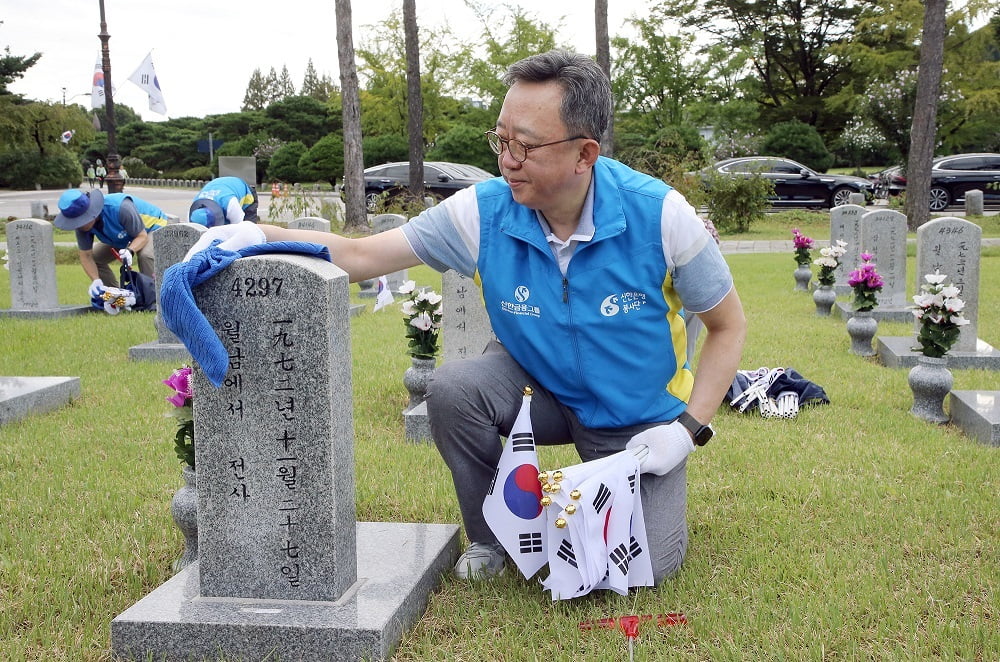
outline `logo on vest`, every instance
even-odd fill
[[[516,286],[513,294],[516,301],[501,300],[500,305],[502,311],[514,315],[525,315],[533,317],[540,317],[540,308],[526,303],[530,297],[530,291],[528,287],[524,285]]]
[[[637,311],[647,302],[646,295],[640,292],[629,291],[607,296],[600,304],[600,314],[605,317],[612,317],[621,313],[626,314]]]

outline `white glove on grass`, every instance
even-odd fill
[[[208,247],[216,240],[220,240],[219,247],[226,250],[235,251],[257,244],[266,243],[267,239],[263,231],[253,222],[245,221],[240,223],[217,226],[212,227],[203,232],[198,240],[186,254],[183,261],[188,261],[198,252]]]
[[[101,296],[104,287],[103,283],[101,279],[95,279],[91,284],[88,290],[88,293],[91,298],[93,298]]]
[[[119,257],[121,261],[127,268],[131,268],[133,263],[133,255],[131,251],[127,249],[122,249],[119,253]]]
[[[657,475],[664,475],[680,464],[695,448],[689,432],[683,425],[676,421],[669,424],[650,428],[634,436],[626,445],[626,449],[637,450],[642,446],[646,446],[648,450],[646,457],[639,462],[642,473],[651,473]]]

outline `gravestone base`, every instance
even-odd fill
[[[137,345],[129,348],[129,359],[137,361],[179,361],[189,364],[193,361],[190,353],[182,343],[164,343],[157,341],[153,341]]]
[[[409,409],[403,411],[403,415],[405,427],[405,437],[407,441],[414,442],[433,442],[429,422],[426,401],[425,401]]]
[[[32,377],[0,376],[0,424],[9,423],[31,414],[49,411],[64,405],[72,399],[79,397],[81,390],[79,377]]]
[[[914,320],[911,308],[903,307],[877,306],[871,313],[872,318],[880,322],[908,322]],[[839,309],[842,319],[846,320],[853,316],[855,312],[851,303],[849,302],[838,301],[835,305]]]
[[[357,522],[357,583],[336,602],[301,601],[199,597],[199,562],[190,565],[111,621],[112,652],[126,659],[182,660],[195,659],[261,660],[268,659],[307,661],[386,659],[403,636],[425,610],[429,595],[438,585],[458,557],[458,526],[433,524]]]
[[[890,368],[911,368],[917,364],[920,352],[910,349],[917,345],[916,336],[877,336],[875,340],[875,349],[882,364]],[[996,349],[981,339],[977,339],[976,351],[963,351],[953,350],[948,352],[947,368],[952,369],[971,369],[1000,370],[1000,352]]]
[[[1000,391],[952,390],[950,394],[950,404],[951,422],[962,429],[966,434],[988,445],[1000,447]]]
[[[96,311],[96,309],[89,305],[81,305],[69,304],[51,308],[39,309],[4,309],[0,310],[0,318],[31,319],[56,319],[83,314]]]

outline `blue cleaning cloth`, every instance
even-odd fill
[[[242,257],[272,253],[293,253],[322,258],[332,262],[328,247],[308,242],[288,242],[259,243],[233,252],[218,247],[217,242],[197,253],[188,261],[174,264],[165,270],[160,290],[160,312],[165,325],[180,339],[215,387],[220,387],[227,373],[229,364],[229,354],[217,334],[196,304],[193,293],[193,288],[203,283],[222,271],[234,261]]]

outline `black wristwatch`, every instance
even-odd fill
[[[678,417],[677,421],[683,425],[692,435],[695,445],[700,446],[704,446],[714,435],[714,430],[708,425],[704,425],[684,410]]]

